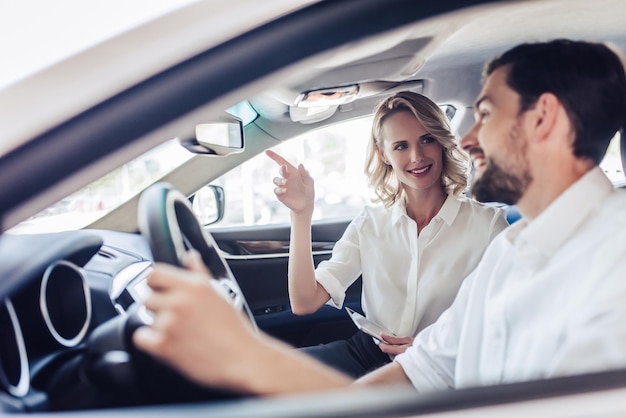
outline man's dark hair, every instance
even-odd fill
[[[520,110],[525,111],[532,107],[543,93],[552,93],[559,99],[565,109],[574,129],[573,154],[580,158],[590,158],[598,165],[602,159],[611,139],[619,129],[623,129],[626,118],[626,77],[622,63],[616,54],[604,44],[560,39],[548,42],[523,44],[509,50],[486,65],[483,74],[485,78],[501,67],[508,66],[507,85],[520,95]]]

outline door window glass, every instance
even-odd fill
[[[313,220],[337,217],[353,217],[367,204],[371,204],[369,191],[364,172],[365,154],[371,128],[372,118],[368,117],[336,124],[301,135],[273,148],[277,152],[296,165],[302,162],[314,179],[316,196]],[[216,225],[223,226],[290,223],[289,210],[275,197],[273,180],[278,174],[279,166],[263,153],[253,158],[227,173],[212,183],[225,188],[225,217]]]

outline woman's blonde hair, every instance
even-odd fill
[[[460,195],[467,187],[467,175],[469,164],[468,158],[458,147],[453,134],[450,129],[447,118],[441,108],[427,97],[420,94],[404,90],[385,99],[378,105],[374,116],[370,138],[368,146],[365,167],[365,172],[370,186],[374,191],[377,197],[373,202],[382,202],[386,207],[390,207],[402,196],[403,190],[391,167],[382,160],[378,151],[378,147],[382,147],[383,138],[382,133],[383,124],[388,117],[398,112],[405,111],[411,112],[424,127],[443,147],[443,157],[442,188],[449,194]]]

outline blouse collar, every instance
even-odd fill
[[[449,194],[441,208],[437,214],[433,219],[441,219],[449,226],[453,223],[460,209],[462,203],[461,199],[453,195]],[[406,210],[406,201],[404,197],[393,205],[392,210],[392,225],[396,225],[398,221],[404,217],[408,218]]]

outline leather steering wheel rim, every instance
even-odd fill
[[[256,329],[256,323],[242,292],[226,261],[221,254],[213,237],[203,227],[195,215],[187,198],[179,191],[173,188],[171,184],[165,182],[161,182],[153,185],[144,191],[139,200],[138,213],[139,228],[142,235],[147,239],[155,261],[181,266],[184,254],[190,247],[196,249],[200,254],[205,264],[215,279],[214,286],[223,296],[230,299],[231,303],[242,310]]]

